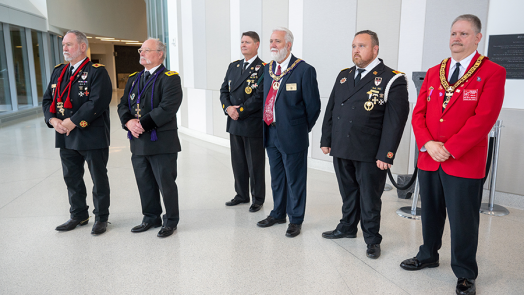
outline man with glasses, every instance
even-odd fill
[[[102,64],[93,64],[86,55],[88,44],[87,36],[81,32],[73,30],[66,33],[62,41],[64,59],[70,63],[57,65],[54,70],[49,84],[43,98],[42,106],[47,126],[56,130],[56,147],[60,149],[60,155],[65,183],[68,191],[70,207],[70,219],[65,223],[56,227],[56,231],[68,231],[74,229],[79,225],[86,225],[89,220],[88,206],[86,202],[87,193],[83,178],[84,172],[84,163],[87,163],[93,183],[93,198],[95,221],[91,233],[95,235],[105,233],[107,226],[110,201],[110,190],[106,167],[109,155],[110,131],[109,106],[112,96],[112,87],[110,77]]]
[[[139,62],[145,68],[141,72],[131,74],[126,85],[124,94],[118,106],[118,112],[123,128],[128,131],[132,155],[131,159],[141,200],[143,219],[140,225],[133,227],[131,231],[135,233],[144,232],[153,227],[162,227],[157,236],[162,238],[172,235],[176,229],[179,221],[178,190],[175,182],[177,175],[177,154],[181,149],[177,131],[177,121],[176,114],[182,102],[182,92],[180,78],[177,72],[167,70],[162,64],[166,55],[166,45],[157,39],[150,38],[144,42],[139,50],[140,56]],[[166,212],[162,219],[162,208],[160,200],[161,191]]]
[[[231,159],[235,183],[236,196],[230,201],[226,202],[226,207],[250,202],[249,190],[250,186],[253,202],[249,209],[250,213],[260,211],[265,199],[265,155],[262,131],[263,126],[262,115],[263,96],[261,84],[264,71],[264,64],[257,54],[260,42],[259,35],[255,32],[249,31],[242,34],[241,43],[241,49],[244,59],[230,63],[220,90],[220,98],[224,112],[228,116],[226,131],[230,133]]]

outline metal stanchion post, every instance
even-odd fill
[[[415,220],[420,220],[421,216],[421,209],[417,207],[417,205],[419,197],[419,183],[418,178],[415,182],[415,185],[413,195],[413,199],[412,206],[408,206],[402,207],[396,211],[397,214],[402,217]]]
[[[490,179],[490,186],[489,203],[485,203],[481,204],[480,213],[481,213],[493,216],[504,216],[509,214],[509,211],[505,207],[498,205],[494,204],[497,173],[498,159],[500,143],[500,137],[502,125],[502,120],[497,120],[492,130],[490,133],[490,137],[494,137],[494,142],[491,178]]]

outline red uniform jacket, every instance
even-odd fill
[[[443,142],[445,147],[453,156],[441,163],[434,161],[427,152],[419,152],[418,167],[423,170],[430,171],[437,171],[440,165],[446,174],[458,177],[478,179],[484,178],[487,155],[488,135],[498,117],[503,104],[506,70],[501,66],[490,61],[485,56],[482,63],[475,73],[456,89],[444,112],[442,111],[442,107],[446,92],[441,84],[439,72],[440,64],[429,69],[424,80],[412,117],[412,124],[419,149],[431,140]],[[480,55],[476,52],[464,76],[474,64]],[[448,76],[451,59],[448,59],[446,67],[446,80]]]

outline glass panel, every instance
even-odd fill
[[[55,38],[56,38],[54,34],[49,34],[49,38],[48,42],[50,47],[49,50],[50,63],[51,71],[52,72],[54,68],[58,63],[56,60],[55,51],[56,46],[55,41],[56,43]]]
[[[7,61],[5,44],[4,37],[3,27],[0,22],[0,113],[7,111],[11,111],[12,107],[10,93],[9,80],[7,66]]]
[[[19,108],[21,107],[33,105],[31,92],[27,48],[27,43],[25,29],[17,26],[10,25],[11,40],[12,46],[14,70],[17,95]]]
[[[62,44],[63,38],[59,36],[57,38],[57,46],[59,55],[59,59],[56,64],[61,63],[66,61],[63,61],[63,48]]]
[[[37,86],[38,102],[41,104],[46,85],[44,85],[46,80],[45,73],[45,66],[43,45],[42,38],[42,33],[37,31],[32,30],[31,33],[32,40],[34,61],[35,67],[36,82]]]

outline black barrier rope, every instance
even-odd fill
[[[418,166],[415,166],[415,171],[414,169],[413,175],[409,182],[404,186],[400,187],[399,186],[394,179],[390,170],[390,169],[387,170],[388,176],[390,180],[394,187],[398,190],[405,190],[409,189],[416,179],[418,170]],[[483,186],[488,176],[489,171],[490,171],[493,153],[494,139],[494,137],[490,137],[489,140],[488,156],[487,159],[485,176],[482,181]]]

